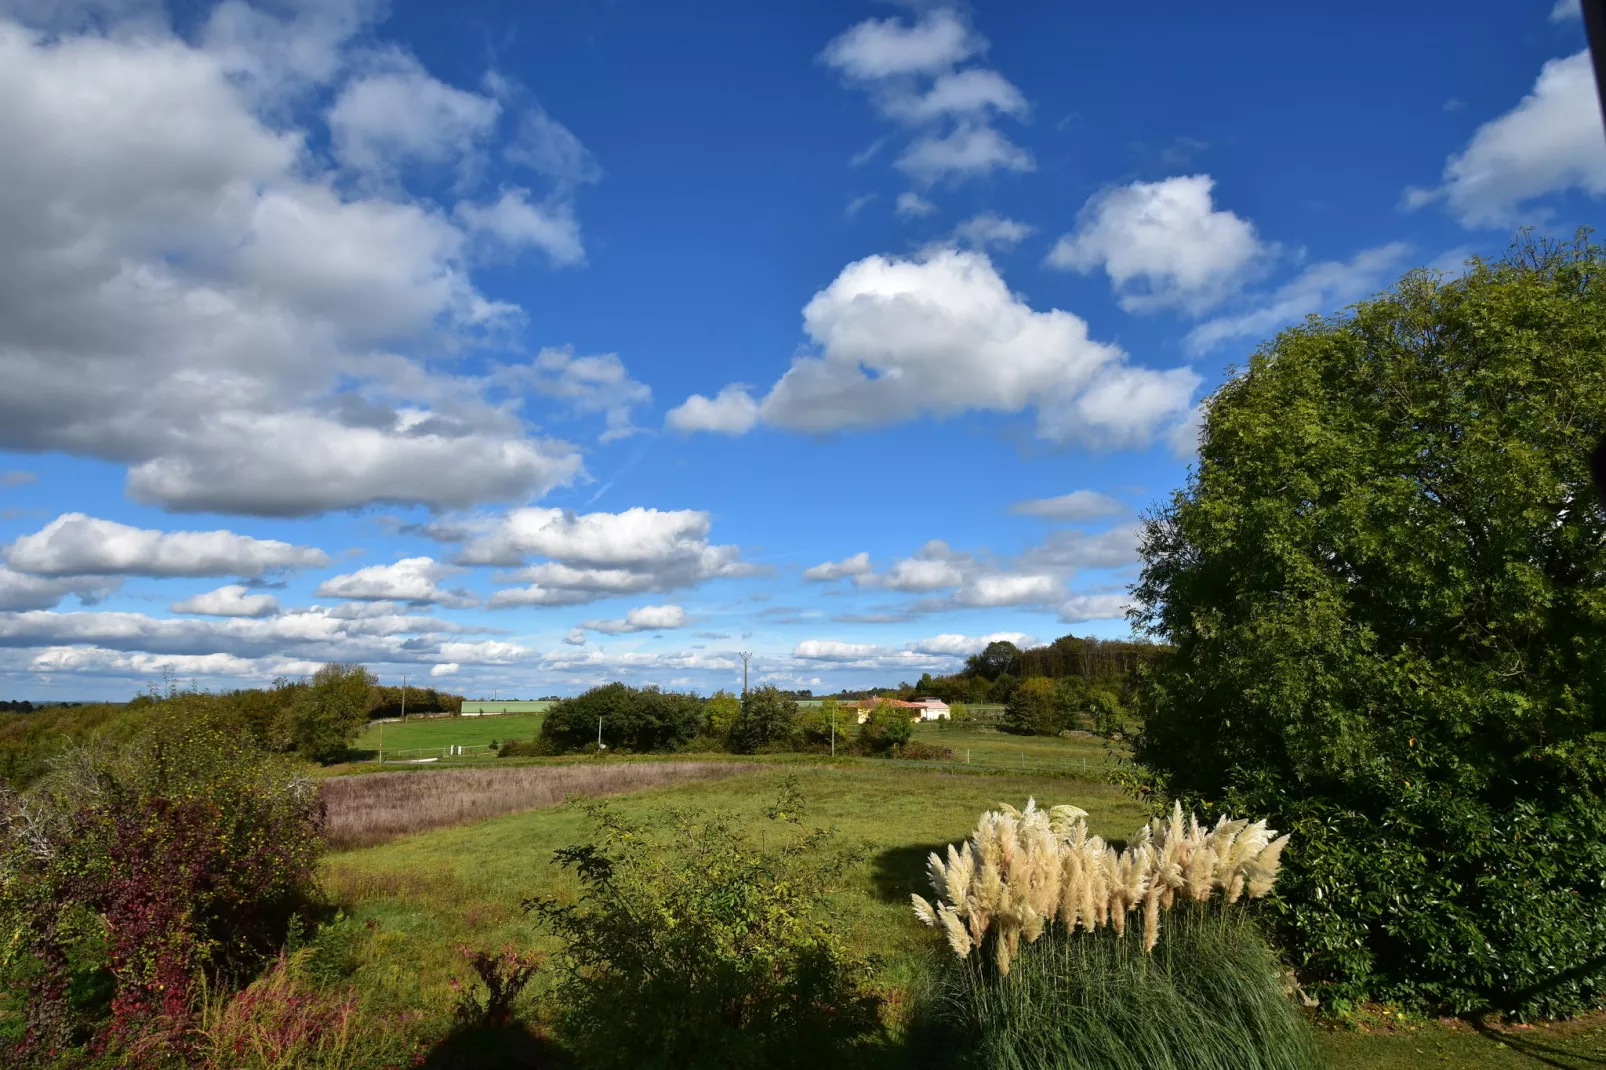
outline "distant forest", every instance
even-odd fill
[[[1031,678],[1076,679],[1124,694],[1134,685],[1141,668],[1169,652],[1170,647],[1143,641],[1103,639],[1065,635],[1044,646],[1021,649],[1008,641],[996,641],[967,659],[963,670],[947,676],[922,675],[918,683],[838,693],[839,698],[893,697],[903,699],[931,696],[949,702],[1006,704],[1021,681]]]

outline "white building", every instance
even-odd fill
[[[932,698],[918,698],[911,705],[919,710],[919,719],[923,721],[931,721],[950,718],[951,714],[948,704],[938,699]]]

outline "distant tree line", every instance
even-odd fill
[[[380,686],[375,676],[360,664],[328,663],[311,676],[295,680],[280,678],[267,688],[215,693],[180,688],[168,680],[165,689],[154,687],[127,703],[36,705],[16,703],[0,704],[0,778],[15,786],[30,783],[44,772],[51,756],[74,741],[96,735],[115,743],[134,738],[156,715],[179,712],[234,726],[256,746],[271,753],[292,753],[324,763],[342,760],[370,720],[400,714],[401,688]],[[432,689],[408,687],[406,707],[408,714],[459,714],[463,696]]]
[[[707,698],[651,687],[639,688],[617,682],[593,688],[577,696],[561,699],[547,712],[536,741],[515,743],[502,749],[508,755],[595,751],[599,744],[613,751],[646,752],[691,749],[722,749],[744,754],[784,751],[828,752],[834,743],[838,754],[892,754],[909,757],[938,757],[937,750],[912,741],[913,724],[909,710],[883,703],[869,710],[862,724],[857,709],[827,697],[819,706],[800,707],[793,693],[772,687],[757,688],[740,697],[722,690]]]

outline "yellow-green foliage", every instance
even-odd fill
[[[916,916],[928,926],[941,927],[954,953],[965,958],[993,933],[993,950],[1000,973],[1007,975],[1022,938],[1033,943],[1056,916],[1068,931],[1111,926],[1119,936],[1125,933],[1127,914],[1142,904],[1146,950],[1158,942],[1161,911],[1170,908],[1180,894],[1202,903],[1219,889],[1227,903],[1265,896],[1273,887],[1288,835],[1278,839],[1266,823],[1222,818],[1208,830],[1176,804],[1169,819],[1155,819],[1138,831],[1125,850],[1117,851],[1086,829],[1086,811],[1067,805],[1040,811],[1031,799],[1023,812],[1006,804],[983,814],[969,842],[949,846],[947,862],[933,851],[927,869],[938,898],[934,905],[916,893],[911,898]]]

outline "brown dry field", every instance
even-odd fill
[[[326,837],[331,847],[340,849],[369,846],[423,830],[461,825],[501,815],[555,805],[571,795],[613,795],[696,780],[722,778],[750,771],[757,767],[749,763],[681,761],[600,765],[525,766],[510,768],[472,768],[371,774],[327,779],[321,789],[326,811]]]

